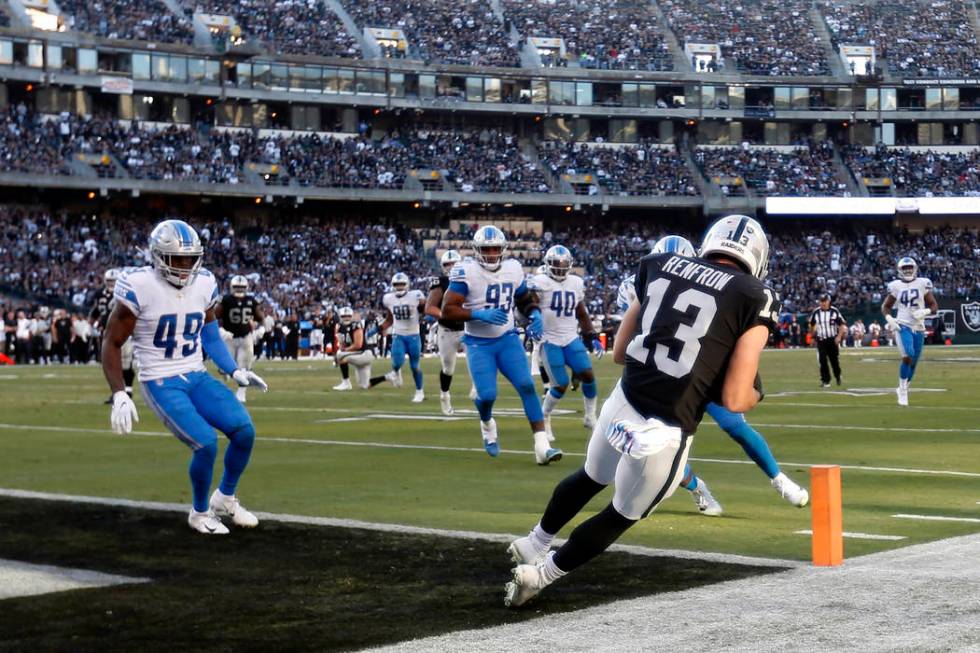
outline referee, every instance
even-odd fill
[[[829,294],[823,293],[820,298],[819,308],[813,311],[809,321],[811,332],[817,344],[822,387],[830,387],[830,368],[832,368],[837,385],[841,386],[841,372],[839,360],[839,346],[847,331],[847,326],[839,310],[831,305],[831,298]]]

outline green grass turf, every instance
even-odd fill
[[[502,543],[264,522],[260,528],[221,538],[192,536],[179,515],[58,502],[0,500],[0,557],[104,571],[151,579],[150,583],[66,592],[2,601],[0,649],[53,651],[260,650],[304,651],[349,650],[464,629],[489,627],[655,593],[668,592],[776,571],[770,568],[610,553],[584,568],[571,579],[555,584],[538,600],[517,611],[503,608],[503,588],[510,566]],[[38,514],[43,514],[44,534],[38,534]]]
[[[260,434],[253,460],[239,489],[244,505],[261,510],[477,531],[522,533],[535,524],[556,482],[582,464],[588,434],[581,424],[581,394],[571,393],[559,407],[575,413],[553,418],[558,443],[568,455],[558,464],[542,468],[532,462],[530,433],[515,394],[504,381],[498,406],[515,416],[498,416],[503,455],[492,460],[482,451],[478,425],[472,413],[457,421],[442,421],[438,407],[438,360],[425,359],[427,401],[420,405],[410,403],[412,388],[382,385],[369,392],[330,392],[340,375],[327,360],[258,364],[273,391],[265,395],[250,391],[248,402]],[[808,486],[808,465],[824,463],[980,473],[980,348],[927,347],[918,371],[909,409],[897,408],[893,393],[855,397],[819,389],[815,351],[766,351],[761,370],[769,397],[747,417],[765,435],[787,474]],[[0,368],[0,487],[148,500],[189,502],[188,451],[173,438],[158,436],[165,429],[139,399],[142,435],[114,436],[108,428],[107,390],[98,367]],[[811,527],[809,511],[792,508],[775,494],[764,475],[746,459],[740,448],[707,418],[695,439],[692,464],[727,510],[721,519],[699,516],[687,492],[681,490],[623,538],[624,543],[804,560],[809,558],[810,540],[793,532]],[[852,556],[978,531],[980,524],[898,520],[896,512],[980,518],[980,478],[847,469],[843,470],[844,530],[907,537],[902,541],[845,540],[845,555]],[[847,350],[843,358],[845,388],[892,388],[897,382],[898,355],[894,349]],[[597,362],[601,396],[608,393],[620,370],[608,358]],[[466,396],[469,385],[463,361],[453,387],[458,409],[473,409]],[[461,448],[466,451],[353,445],[357,442]],[[580,516],[585,518],[604,506],[612,494],[601,493]],[[400,417],[429,416],[418,420],[367,417],[382,412]],[[317,442],[274,441],[269,438],[303,439]],[[385,361],[375,366],[375,374],[388,369]],[[819,425],[815,430],[787,425]]]

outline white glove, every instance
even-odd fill
[[[253,372],[239,368],[233,372],[232,377],[238,384],[241,387],[257,387],[264,392],[268,392],[268,385],[263,379]]]
[[[231,332],[222,328],[219,330],[219,334],[222,340],[228,341],[233,339],[233,336]]]
[[[916,309],[912,312],[913,316],[918,320],[920,320],[930,315],[932,311],[928,308],[922,308],[920,309]]]
[[[620,420],[612,424],[607,431],[607,439],[614,449],[635,459],[641,459],[659,453],[673,443],[679,446],[681,435],[681,429],[676,427],[670,427],[659,421],[651,418],[645,422],[633,422],[626,420]]]
[[[260,340],[264,337],[265,333],[265,328],[262,326],[258,326],[253,332],[253,336],[255,340]]]
[[[885,316],[885,320],[894,330],[898,330],[900,327],[898,320],[893,316],[889,314]]]
[[[113,394],[113,401],[111,410],[110,421],[113,432],[119,434],[129,434],[132,430],[133,422],[138,422],[139,418],[135,404],[125,391],[118,391]]]

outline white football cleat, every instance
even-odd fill
[[[551,422],[551,415],[546,413],[543,417],[544,425],[544,429],[549,437],[549,441],[553,441],[554,437]]]
[[[242,404],[246,403],[246,389],[248,388],[243,387],[239,387],[236,391],[236,399]]]
[[[191,528],[196,531],[208,535],[223,535],[229,533],[229,529],[223,524],[218,516],[212,511],[202,512],[198,512],[192,508],[188,516],[188,523]]]
[[[534,451],[536,463],[541,466],[544,466],[562,459],[563,454],[562,450],[551,446],[552,438],[549,438],[548,433],[544,431],[540,431],[533,434],[534,442]]]
[[[402,383],[401,375],[392,370],[385,374],[383,377],[395,387],[401,387]]]
[[[505,584],[505,594],[504,603],[506,607],[515,608],[522,606],[539,594],[547,585],[542,572],[543,564],[534,565],[524,564],[514,568],[512,581]]]
[[[809,499],[809,495],[807,490],[801,487],[781,472],[771,480],[771,484],[782,497],[792,504],[798,507],[803,507],[807,505]]]
[[[540,551],[534,544],[530,536],[526,536],[513,541],[508,547],[507,551],[513,562],[519,565],[536,565],[542,563],[547,556],[548,550]]]
[[[597,422],[597,416],[593,413],[586,413],[583,418],[583,425],[586,429],[593,430]]]
[[[896,388],[897,402],[899,406],[909,406],[908,397],[908,388],[904,388],[900,386]]]
[[[449,392],[440,392],[440,405],[442,414],[446,416],[450,416],[454,414],[454,411],[451,400],[451,396]]]
[[[339,384],[332,387],[332,390],[337,391],[348,391],[352,390],[352,385],[349,379],[343,379]]]
[[[234,525],[244,528],[253,528],[257,526],[259,522],[258,518],[252,513],[242,506],[236,496],[228,496],[221,493],[220,489],[216,489],[212,494],[209,503],[209,507],[214,514],[221,516],[230,516]]]
[[[425,395],[424,390],[419,389],[416,390],[412,400],[411,399],[412,403],[422,403],[425,399]]]
[[[700,512],[706,516],[719,516],[723,514],[723,509],[719,502],[714,498],[707,485],[702,479],[698,478],[698,486],[692,491],[692,495],[697,506]]]

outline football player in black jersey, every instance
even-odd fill
[[[350,307],[343,307],[337,312],[338,321],[335,328],[335,341],[337,345],[336,360],[342,375],[342,382],[332,389],[338,391],[348,391],[353,389],[350,380],[350,366],[355,367],[355,374],[358,386],[362,389],[368,389],[372,386],[371,368],[375,355],[372,347],[368,345],[363,323],[354,319],[354,310]],[[378,381],[384,380],[382,375]]]
[[[506,588],[505,606],[520,607],[551,583],[597,556],[674,492],[681,479],[694,434],[711,400],[738,414],[750,410],[763,396],[758,374],[759,358],[778,319],[779,308],[776,294],[761,283],[768,269],[769,243],[759,223],[746,216],[734,215],[720,219],[706,232],[698,258],[669,253],[647,255],[641,260],[636,278],[637,297],[625,313],[614,348],[614,361],[626,365],[622,378],[604,404],[590,441],[584,467],[558,484],[541,520],[527,536],[514,541],[507,550],[517,565]],[[565,545],[549,554],[552,539],[598,492],[615,482],[614,498],[606,508],[574,529]]]
[[[438,350],[441,361],[440,382],[440,401],[442,414],[449,416],[454,413],[451,401],[450,389],[465,323],[443,319],[441,315],[442,298],[449,286],[448,276],[454,265],[462,260],[460,254],[455,250],[450,249],[443,253],[440,262],[442,273],[439,277],[433,278],[425,305],[425,315],[436,318],[439,324],[437,338]]]
[[[117,279],[121,276],[122,269],[111,268],[104,273],[104,287],[97,296],[95,304],[90,313],[90,320],[97,325],[100,339],[105,332],[109,316],[115,306],[114,292]],[[121,347],[122,370],[126,392],[131,398],[133,395],[132,386],[136,376],[135,367],[134,347],[132,340],[128,339]],[[101,356],[101,343],[96,343],[95,349],[97,356]],[[104,403],[109,406],[113,401],[111,395]]]
[[[258,302],[254,296],[248,292],[248,279],[241,275],[237,275],[231,278],[229,294],[225,294],[215,310],[215,316],[220,322],[221,328],[230,334],[230,341],[226,343],[239,368],[249,371],[253,368],[255,357],[254,331],[263,318]],[[236,396],[240,402],[246,403],[246,387],[239,387],[236,392]]]

